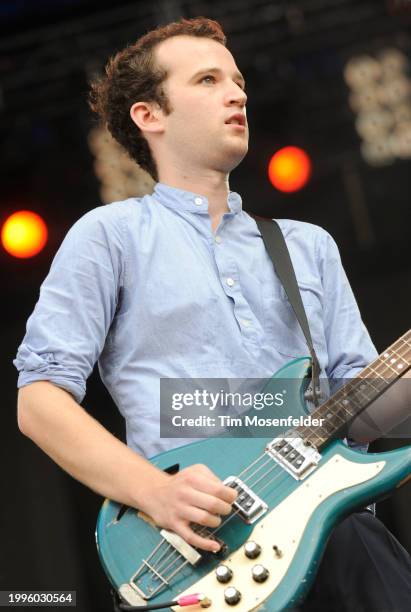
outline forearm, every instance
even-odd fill
[[[131,506],[140,508],[144,510],[148,492],[154,481],[164,478],[163,473],[115,437],[76,403],[69,393],[46,381],[40,381],[20,389],[18,400],[18,422],[20,430],[31,439],[61,467],[72,476],[100,495]]]

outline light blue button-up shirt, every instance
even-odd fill
[[[292,358],[308,354],[305,339],[265,249],[255,221],[243,210],[240,196],[232,191],[226,200],[230,211],[224,214],[216,231],[212,232],[207,197],[157,183],[153,194],[98,207],[82,217],[68,232],[41,288],[39,300],[27,324],[27,331],[14,362],[19,372],[18,387],[40,380],[47,380],[67,390],[80,403],[85,395],[87,379],[97,359],[102,379],[126,421],[127,444],[148,457],[183,443],[183,439],[160,439],[159,432],[160,378],[267,378]],[[376,351],[362,322],[358,308],[342,266],[336,244],[326,231],[315,225],[283,219],[279,223],[290,251],[323,375],[333,378],[352,377],[376,357]]]

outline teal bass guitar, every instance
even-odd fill
[[[96,536],[98,551],[104,570],[123,603],[144,610],[157,609],[197,611],[207,608],[215,612],[279,611],[301,604],[312,583],[328,538],[334,526],[351,512],[383,497],[411,477],[411,446],[384,453],[366,453],[351,449],[336,437],[342,424],[361,412],[411,367],[411,329],[380,356],[321,405],[310,412],[312,418],[323,419],[321,428],[303,425],[268,438],[212,437],[165,452],[151,459],[152,463],[161,469],[171,472],[199,463],[205,464],[220,478],[239,492],[231,512],[216,529],[193,526],[201,534],[219,541],[222,547],[216,555],[192,547],[176,534],[154,524],[151,518],[135,509],[107,500],[103,504],[98,517]],[[287,403],[295,408],[292,413],[307,417],[306,394],[311,359],[303,357],[291,362],[274,374],[265,391],[278,388],[278,380],[299,381],[291,386]]]

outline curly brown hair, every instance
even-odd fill
[[[125,149],[132,158],[157,181],[158,177],[157,167],[146,139],[130,117],[130,108],[137,101],[157,103],[167,115],[172,111],[171,105],[162,85],[168,75],[166,70],[156,64],[153,49],[160,43],[169,38],[180,35],[209,38],[226,46],[226,37],[219,23],[203,17],[192,19],[180,19],[180,21],[161,26],[139,38],[135,43],[128,46],[109,59],[105,69],[105,75],[94,80],[90,85],[89,103],[92,110],[98,114],[112,135]]]

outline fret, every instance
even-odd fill
[[[402,350],[406,351],[404,352],[406,353],[410,353],[410,357],[411,355],[411,349],[407,346],[406,345],[407,343],[403,341],[402,341],[398,347],[395,345],[394,344],[391,350],[397,351]]]
[[[345,400],[343,400],[340,405],[340,406],[339,410],[343,410],[344,414],[348,414],[349,417],[355,416],[356,412],[355,410],[351,411],[351,405],[349,401],[347,400],[348,403],[344,403]],[[344,422],[345,421],[347,420],[346,417],[341,417],[340,415],[340,420]]]
[[[330,440],[330,436],[326,435],[327,436],[321,436],[317,434],[316,433],[315,439],[311,440],[310,441],[311,444],[317,448],[320,448],[322,445],[323,444]]]
[[[319,433],[319,432],[315,430],[310,427],[309,430],[309,434],[307,438],[311,443],[315,444],[315,442],[313,441],[317,438],[320,438]],[[327,439],[328,437],[329,433],[328,435],[327,433]],[[314,440],[313,439],[311,438],[314,438]]]
[[[376,374],[377,378],[379,378],[383,380],[385,382],[386,378],[385,380],[372,366],[368,366],[367,369],[369,369]]]
[[[331,433],[336,430],[341,423],[339,424],[333,420],[335,416],[336,415],[332,415],[330,418],[327,413],[325,416],[321,416],[321,417],[325,423],[325,425],[323,424],[321,429],[325,429],[327,433]],[[341,421],[344,422],[344,420]]]
[[[318,407],[315,411],[317,415],[324,417],[325,414],[329,412],[331,417],[332,415],[333,407],[333,403],[331,400],[335,398],[339,391],[337,391],[337,394],[335,394],[331,397],[326,400],[323,404]]]
[[[348,422],[361,412],[409,369],[411,365],[411,329],[383,353],[364,369],[353,379],[347,382],[332,396],[321,405],[310,413],[312,418],[321,418],[324,422],[321,427],[300,427],[292,430],[299,435],[308,442],[318,447],[330,440],[333,434],[339,430],[343,424]]]
[[[379,367],[384,367],[383,363],[374,362],[372,363],[376,365],[368,365],[365,370],[365,376],[362,378],[367,378],[372,372],[378,378],[383,378],[383,377],[378,370]]]
[[[394,352],[398,352],[398,350],[405,349],[406,353],[410,353],[410,360],[411,358],[411,343],[406,340],[405,336],[401,338],[388,349],[387,349],[386,353],[389,353],[390,350]],[[401,359],[405,359],[405,357],[401,355]],[[409,362],[408,365],[410,365]],[[410,338],[411,340],[411,335]],[[409,346],[404,346],[407,345]]]
[[[396,374],[397,374],[397,370],[391,365],[387,366],[391,369],[390,370]]]
[[[322,429],[328,436],[333,433],[340,428],[342,424],[346,423],[346,418],[342,417],[338,414],[331,413],[329,409],[325,414],[322,412],[315,416],[321,418],[324,422],[321,428],[317,428],[321,431]]]
[[[364,382],[365,379],[360,379],[361,382],[355,378],[349,392],[342,402],[346,411],[350,414],[351,417],[359,413],[361,409],[373,401],[388,384],[386,380],[380,378],[376,381],[376,385],[368,379]],[[352,411],[349,410],[351,406]]]
[[[401,355],[396,351],[394,349],[393,351],[398,357],[400,361],[400,363],[395,367],[400,370],[407,366],[411,365],[411,362],[409,362]],[[397,358],[393,358],[392,360],[391,358],[391,363],[393,363],[394,365],[394,363],[399,360]],[[401,362],[405,362],[405,367],[404,364],[404,363]]]
[[[376,371],[380,374],[384,375],[390,373],[392,370],[392,364],[386,359],[385,361],[381,361],[381,362],[377,364],[377,369]],[[383,372],[379,372],[379,369],[383,368]]]
[[[374,362],[374,363],[373,367],[368,366],[367,369],[371,369],[377,374],[378,378],[386,378],[386,375],[390,373],[390,366],[388,362],[380,360],[382,361]],[[388,357],[385,359],[388,359],[389,355]]]
[[[326,414],[322,414],[323,418],[327,418],[328,419],[334,417],[336,417],[342,420],[340,415],[340,411],[339,409],[332,400],[332,398],[331,398],[320,407],[323,408],[323,413],[326,412],[324,413]],[[337,408],[337,412],[333,413],[332,411],[335,406]]]
[[[315,445],[317,440],[321,444],[330,438],[332,434],[336,432],[346,420],[336,415],[332,414],[328,411],[329,418],[325,418],[328,416],[317,413],[315,416],[323,419],[325,423],[321,427],[317,427],[314,432],[310,427],[310,431],[313,435],[309,435],[308,440]],[[340,423],[336,423],[335,416],[339,419]]]
[[[354,407],[356,414],[360,408],[366,404],[370,402],[369,396],[365,394],[365,390],[359,386],[351,391],[350,398],[351,405]]]
[[[343,396],[342,398],[338,400],[340,405],[340,408],[347,412],[352,416],[357,413],[357,408],[356,404],[354,400],[356,399],[355,396],[353,389],[349,388],[347,395]],[[350,411],[353,410],[353,412]]]
[[[295,430],[304,440],[315,445],[317,438],[320,443],[323,436],[319,435],[319,428],[305,427],[300,427]],[[329,434],[327,432],[325,440],[329,438]]]
[[[372,387],[375,392],[373,398],[375,398],[379,395],[381,391],[381,386],[383,391],[384,390],[386,386],[386,382],[385,381],[381,381],[382,383],[379,388],[379,386],[374,384],[374,380],[372,379],[368,379],[368,384]]]
[[[410,349],[411,345],[405,338],[401,338],[382,354],[374,363],[375,368],[370,368],[375,370],[376,372],[376,368],[385,367],[392,371],[393,369],[393,364],[399,359],[405,363],[405,367],[408,368],[411,364],[411,351]],[[396,369],[395,370],[396,374],[398,369],[402,370],[404,366]],[[390,363],[386,363],[388,359],[390,359]],[[392,357],[393,353],[396,357]]]
[[[380,385],[373,385],[373,379],[370,378],[360,385],[359,390],[365,397],[368,402],[372,401],[380,393],[381,389],[384,389],[387,385],[386,381],[380,380]]]
[[[321,435],[321,428],[318,428],[319,431],[310,429],[310,433],[306,438],[307,442],[308,442],[314,445],[317,445],[317,441],[321,444],[323,440],[324,436]],[[330,436],[327,432],[325,435],[325,439],[328,440]]]
[[[393,349],[392,353],[397,356],[390,359],[390,363],[393,364],[397,363],[399,360],[400,362],[402,361],[406,363],[406,365],[409,365],[403,357],[403,356],[398,353],[398,351],[394,350]]]

